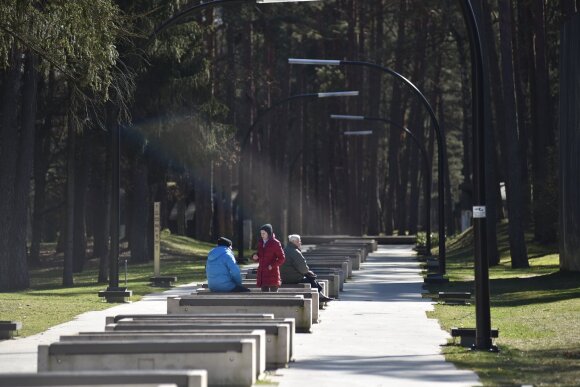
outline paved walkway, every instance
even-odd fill
[[[295,342],[295,362],[286,369],[278,370],[273,378],[282,387],[296,387],[306,382],[317,387],[330,386],[468,386],[479,385],[478,377],[473,372],[458,370],[440,354],[440,345],[445,343],[449,335],[439,327],[437,321],[426,317],[426,312],[433,309],[433,304],[421,296],[423,281],[418,263],[410,246],[381,246],[378,251],[369,256],[361,271],[353,272],[353,279],[345,284],[340,300],[331,302],[328,308],[321,313],[321,323],[314,326],[313,333],[298,335]]]
[[[432,303],[422,298],[422,280],[418,263],[414,259],[410,246],[387,246],[370,255],[362,270],[355,272],[352,280],[345,284],[340,300],[333,301],[326,310],[321,311],[321,323],[314,326],[313,333],[296,335],[294,352],[296,360],[286,369],[278,369],[269,379],[278,383],[280,387],[295,387],[306,383],[317,387],[332,386],[467,386],[480,385],[474,372],[458,370],[440,354],[440,345],[445,343],[448,334],[441,330],[437,322],[426,317],[426,311],[433,309]],[[176,288],[162,294],[153,294],[136,303],[118,305],[107,310],[82,314],[72,321],[52,328],[43,333],[26,338],[0,342],[0,372],[36,372],[36,347],[41,344],[57,341],[60,335],[71,334],[81,331],[103,331],[106,316],[125,313],[166,313],[165,298],[170,295],[191,293],[193,285]]]

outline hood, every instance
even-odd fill
[[[227,254],[229,248],[224,246],[218,246],[213,249],[212,249],[208,255],[208,259],[206,260],[210,261],[215,260],[224,254]]]

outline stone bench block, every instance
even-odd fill
[[[266,335],[266,367],[283,367],[293,359],[294,321],[277,319],[278,321],[266,322],[268,321],[223,321],[201,320],[183,320],[175,321],[167,320],[153,320],[121,321],[115,324],[110,324],[106,326],[106,332],[121,332],[121,334],[136,332],[206,332],[210,333],[215,332],[237,332],[243,330],[264,330]]]
[[[190,294],[193,295],[205,296],[209,295],[214,296],[229,297],[233,294],[242,297],[261,297],[284,298],[289,295],[301,295],[312,300],[312,323],[318,323],[319,319],[319,295],[317,289],[307,289],[299,290],[295,288],[279,288],[277,293],[271,292],[262,292],[261,289],[257,288],[250,289],[250,292],[242,293],[224,293],[212,292],[208,289],[198,288],[195,293]]]
[[[22,329],[22,323],[19,321],[0,321],[0,340],[5,339],[9,339],[13,337],[15,332]]]
[[[321,264],[314,262],[311,264],[309,263],[310,268],[314,273],[318,275],[323,274],[336,274],[339,276],[340,290],[343,290],[343,285],[347,279],[347,275],[346,271],[341,268],[337,266],[331,267],[331,264]]]
[[[171,298],[167,298],[167,313],[190,314],[217,313],[272,313],[279,318],[294,318],[296,322],[296,330],[303,332],[310,332],[312,325],[312,300],[299,296],[288,296],[283,298],[265,297],[237,297],[233,293],[231,297],[211,296],[206,296],[202,298],[197,296],[187,296]]]
[[[128,319],[135,320],[147,320],[163,318],[167,318],[169,317],[173,320],[182,318],[187,319],[192,319],[192,314],[170,314],[172,315],[164,314],[120,314],[122,315],[108,316],[106,318],[106,324],[115,323],[119,321]],[[229,314],[220,313],[216,314],[208,314],[198,315],[195,317],[213,319],[232,318],[251,319],[273,319],[274,315],[270,313],[264,314],[241,314],[237,313]]]
[[[361,270],[361,256],[358,254],[341,253],[337,253],[329,251],[320,251],[314,250],[316,251],[304,253],[304,255],[307,259],[310,258],[345,258],[349,259],[353,270]]]
[[[153,286],[162,287],[173,287],[174,285],[173,283],[177,281],[177,277],[173,276],[155,276],[150,278],[149,280]]]
[[[342,290],[342,284],[340,280],[340,275],[331,273],[327,274],[323,273],[317,273],[317,281],[325,281],[328,283],[327,290],[327,295],[334,298],[339,298],[340,294],[340,290]]]
[[[203,338],[220,340],[223,339],[239,339],[250,338],[256,340],[257,372],[256,377],[259,378],[263,375],[266,369],[266,341],[265,330],[248,330],[244,332],[201,332],[196,333],[188,332],[140,332],[141,333],[116,331],[110,332],[85,332],[74,335],[60,336],[59,340],[62,342],[95,341],[101,342],[110,341],[116,341],[145,342],[149,340],[162,341],[181,341],[191,339]]]
[[[51,371],[128,370],[179,369],[207,369],[209,385],[238,386],[252,386],[256,381],[256,343],[254,339],[228,340],[190,340],[178,342],[170,342],[156,341],[123,343],[119,342],[56,342],[49,345],[38,345],[38,370],[42,372]]]
[[[78,387],[83,386],[130,386],[165,385],[167,384],[179,387],[207,387],[207,372],[203,370],[124,370],[120,371],[97,371],[53,372],[27,373],[14,373],[0,374],[0,386],[23,387],[74,386]]]
[[[306,256],[307,263],[310,268],[322,267],[337,268],[342,269],[346,275],[346,278],[352,278],[352,265],[350,259],[346,258],[330,258],[312,257]]]
[[[368,256],[368,251],[366,247],[362,246],[352,246],[330,245],[322,245],[307,251],[308,252],[333,252],[338,254],[342,254],[351,255],[351,254],[358,255],[360,258],[361,262],[365,262]]]

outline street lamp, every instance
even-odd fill
[[[331,119],[346,120],[369,121],[378,121],[395,126],[408,134],[420,150],[422,157],[426,180],[424,184],[425,212],[426,251],[424,255],[431,256],[431,194],[432,174],[428,154],[424,146],[415,135],[415,134],[405,127],[389,119],[385,118],[350,115],[333,115],[330,116]],[[370,131],[356,131],[344,132],[345,135],[369,135],[374,132]],[[439,223],[439,233],[441,234],[445,224]]]
[[[476,337],[473,349],[497,351],[497,347],[492,344],[491,333],[490,299],[489,282],[489,261],[487,247],[485,178],[485,146],[484,135],[486,118],[484,112],[485,87],[483,73],[483,51],[476,17],[470,0],[460,0],[462,12],[467,28],[470,45],[472,68],[472,115],[473,135],[472,144],[474,197],[473,202],[474,257],[476,316]]]
[[[442,129],[439,124],[434,112],[431,106],[423,94],[413,83],[403,76],[390,68],[373,63],[360,61],[336,60],[306,59],[289,58],[288,62],[291,64],[310,65],[352,66],[362,66],[380,70],[391,75],[411,88],[412,92],[417,96],[426,108],[430,117],[436,134],[438,154],[438,170],[439,174],[438,183],[438,208],[439,224],[445,224],[444,198],[445,154],[445,140]],[[448,282],[444,277],[446,270],[445,237],[444,226],[439,235],[439,255],[438,259],[439,265],[439,271],[437,276],[428,276],[432,282]]]
[[[257,125],[266,114],[279,106],[290,101],[298,99],[315,99],[322,98],[345,97],[351,97],[360,95],[358,91],[342,91],[338,92],[324,92],[314,93],[296,94],[275,102],[270,106],[258,114],[258,115],[246,132],[242,140],[240,151],[240,158],[238,172],[238,199],[238,255],[237,259],[239,263],[245,261],[243,254],[244,245],[243,232],[244,211],[245,187],[243,173],[243,160],[244,152],[251,134]]]

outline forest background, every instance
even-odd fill
[[[443,130],[446,144],[445,174],[441,177],[434,167],[431,190],[432,228],[436,231],[436,201],[445,200],[447,237],[468,227],[472,205],[471,102],[470,47],[458,0],[340,0],[258,6],[252,0],[196,12],[154,36],[155,28],[191,3],[183,0],[147,1],[80,0],[59,2],[7,0],[0,4],[0,265],[0,291],[24,289],[30,286],[29,268],[42,264],[41,244],[56,241],[56,251],[64,252],[63,285],[74,285],[74,273],[82,272],[88,259],[99,259],[99,282],[107,282],[111,226],[112,134],[117,127],[121,134],[122,235],[133,263],[152,260],[152,202],[161,202],[161,227],[208,242],[224,234],[239,242],[238,220],[240,205],[253,230],[268,221],[279,233],[376,235],[413,234],[425,229],[423,185],[427,183],[418,148],[399,127],[407,126],[424,145],[432,166],[438,165],[435,136],[426,110],[408,88],[379,72],[361,67],[308,67],[287,64],[290,57],[368,61],[392,68],[412,81],[428,98]],[[533,232],[535,242],[557,245],[562,236],[558,221],[560,191],[559,168],[560,28],[579,17],[580,2],[576,0],[473,0],[484,45],[487,84],[486,179],[488,214],[488,252],[491,266],[499,262],[495,226],[507,218],[512,267],[529,265],[524,233]],[[270,106],[294,94],[358,90],[360,97],[294,100],[266,112]],[[393,126],[330,120],[329,114],[356,114],[393,120]],[[560,257],[561,269],[580,271],[580,256]],[[371,137],[342,135],[345,130],[373,129]],[[435,186],[444,178],[446,198],[439,198]],[[247,190],[243,198],[238,195],[241,175]],[[241,153],[241,145],[249,132],[248,145]]]

